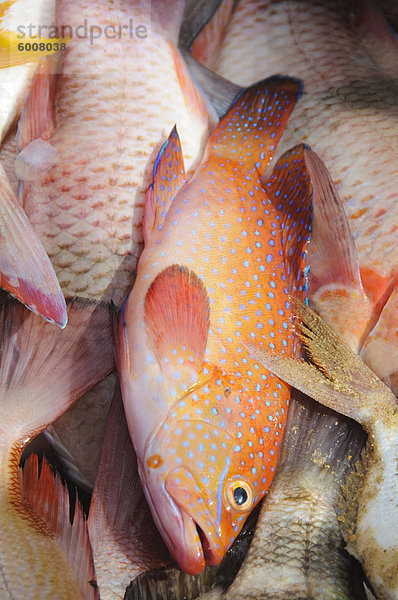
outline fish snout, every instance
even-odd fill
[[[206,502],[200,489],[192,473],[187,468],[179,467],[168,473],[165,484],[166,490],[183,514],[185,549],[179,549],[173,553],[181,568],[188,573],[196,574],[202,571],[206,563],[212,566],[217,565],[221,562],[226,550],[222,541],[222,536],[216,524],[216,506]]]

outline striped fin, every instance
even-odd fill
[[[343,205],[326,166],[316,153],[307,148],[305,152],[305,160],[311,180],[313,195],[313,229],[308,253],[309,275],[309,294],[311,306],[341,335],[354,351],[358,351],[361,341],[367,330],[373,311],[373,304],[364,291],[362,284],[356,247]]]
[[[207,292],[202,281],[196,274],[185,267],[177,265],[172,265],[161,272],[153,281],[146,295],[144,308],[145,312],[145,323],[148,335],[148,340],[160,364],[167,362],[175,355],[175,360],[182,355],[187,357],[189,362],[201,367],[205,352],[209,327],[209,301]]]
[[[68,311],[69,321],[64,330],[54,327],[26,310],[19,304],[11,300],[0,310],[0,338],[2,342],[2,350],[0,359],[0,432],[5,432],[13,443],[22,436],[23,440],[41,431],[59,416],[84,393],[114,369],[113,343],[110,322],[109,307],[82,299],[74,299],[68,303]]]
[[[68,489],[62,483],[59,475],[53,475],[47,461],[43,459],[40,474],[37,454],[32,454],[26,461],[20,476],[21,499],[23,504],[28,507],[43,521],[46,527],[54,536],[67,558],[76,581],[81,590],[82,596],[85,600],[99,600],[99,594],[96,582],[95,570],[91,546],[88,534],[87,525],[84,519],[82,510],[76,498],[74,509],[73,523],[70,522],[70,501]]]

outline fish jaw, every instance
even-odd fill
[[[171,554],[175,557],[182,569],[187,573],[194,575],[201,573],[205,566],[204,554],[200,538],[193,518],[175,502],[164,486],[164,477],[161,472],[154,477],[148,477],[144,474],[149,470],[139,463],[138,468],[144,491],[147,500],[156,525]]]

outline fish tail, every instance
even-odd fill
[[[259,82],[241,91],[224,117],[220,122],[210,139],[209,144],[210,151],[221,157],[226,156],[241,167],[254,168],[262,172],[270,161],[285,128],[289,117],[302,90],[302,82],[297,79],[285,76],[275,75]]]
[[[287,420],[284,439],[278,466],[280,470],[288,470],[296,472],[312,473],[316,472],[316,477],[322,477],[331,482],[330,487],[337,490],[336,482],[341,483],[344,477],[352,468],[360,457],[366,436],[359,424],[319,404],[296,390],[292,394]]]
[[[8,298],[7,303],[0,309],[0,338],[2,342],[2,350],[0,358],[0,433],[5,435],[11,445],[21,442],[21,452],[26,439],[38,433],[59,416],[76,400],[110,372],[114,367],[113,346],[108,306],[76,298],[68,303],[68,325],[62,330],[29,312],[20,304]]]

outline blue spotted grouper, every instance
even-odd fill
[[[195,574],[207,564],[218,564],[240,530],[249,513],[267,491],[274,474],[291,388],[251,359],[243,344],[249,341],[293,357],[297,350],[293,337],[289,293],[304,294],[303,254],[309,234],[311,213],[309,187],[304,167],[304,146],[300,146],[285,154],[276,164],[271,179],[264,185],[259,172],[269,163],[302,87],[298,80],[275,75],[241,92],[210,138],[202,161],[190,181],[186,181],[180,142],[175,128],[160,153],[155,164],[153,182],[147,193],[144,217],[144,250],[139,261],[135,284],[124,306],[117,334],[118,368],[129,431],[136,450],[140,476],[153,517],[169,549],[184,571]]]

